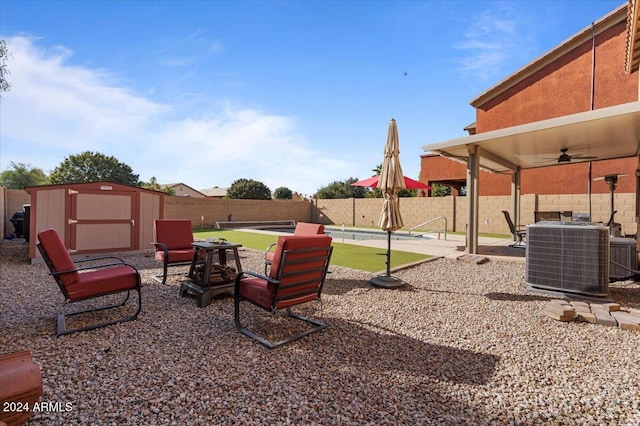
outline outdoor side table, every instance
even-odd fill
[[[242,271],[238,249],[242,245],[233,243],[197,241],[192,243],[195,249],[188,275],[188,279],[181,283],[180,296],[195,296],[199,307],[205,307],[209,305],[213,297],[223,293],[232,292],[236,275]],[[235,269],[227,265],[229,251],[235,262]]]

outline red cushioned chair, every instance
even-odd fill
[[[109,256],[97,257],[78,260],[74,263],[57,231],[53,229],[47,229],[38,233],[38,249],[65,298],[62,308],[62,312],[58,314],[57,325],[57,335],[63,335],[103,327],[135,319],[141,310],[141,282],[139,273],[135,268],[117,257]],[[133,315],[120,319],[68,330],[66,324],[66,318],[75,315],[123,306],[129,301],[130,291],[137,291],[137,309]],[[127,297],[120,303],[85,310],[66,313],[65,308],[72,303],[125,292]],[[75,263],[91,262],[90,266],[77,267]],[[110,263],[98,263],[108,259]]]
[[[155,258],[163,263],[163,275],[161,279],[158,275],[151,278],[160,283],[165,284],[168,276],[167,270],[169,265],[176,266],[189,264],[193,258],[195,250],[191,244],[193,241],[193,235],[192,224],[190,220],[174,219],[159,219],[154,221],[154,242],[150,243],[155,246]]]
[[[297,222],[293,235],[307,235],[324,234],[325,227],[321,224],[301,222]],[[268,267],[273,263],[274,254],[271,250],[276,244],[274,243],[269,246],[265,252],[265,276],[267,273]]]
[[[326,324],[319,321],[302,316],[291,311],[291,307],[316,300],[321,301],[321,294],[332,252],[331,237],[323,235],[279,236],[271,269],[268,276],[244,271],[236,277],[234,293],[234,314],[236,328],[244,334],[256,340],[270,349],[303,337],[325,328]],[[240,319],[240,306],[242,301],[247,301],[260,308],[275,313],[279,310],[285,309],[289,317],[295,318],[314,325],[315,327],[273,343],[242,326]]]

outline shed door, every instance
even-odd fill
[[[136,214],[135,203],[135,192],[131,191],[81,190],[82,191],[69,190],[69,205],[70,209],[69,224],[69,249],[75,253],[88,253],[122,251],[134,250],[135,246],[135,220]]]

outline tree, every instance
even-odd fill
[[[321,188],[317,191],[316,196],[319,199],[328,199],[351,198],[364,198],[368,189],[363,187],[355,187],[350,185],[359,180],[355,178],[350,178],[344,181],[335,181],[326,186]]]
[[[271,199],[271,191],[264,183],[250,179],[238,179],[233,182],[227,191],[227,197],[234,199],[246,199],[269,200]]]
[[[175,190],[173,188],[165,187],[164,188],[157,182],[157,178],[154,176],[152,176],[149,182],[140,182],[140,187],[146,189],[162,192],[163,192],[169,195],[173,195],[175,194]]]
[[[0,92],[6,92],[10,89],[10,85],[5,77],[9,74],[8,68],[7,70],[6,64],[7,58],[11,55],[7,48],[5,40],[0,40]]]
[[[139,186],[138,175],[134,174],[130,166],[118,161],[115,157],[89,151],[85,152],[65,158],[63,162],[52,171],[50,175],[50,182],[55,184],[68,183],[78,183],[102,181],[108,181],[121,184],[135,186]]]
[[[23,189],[26,187],[46,184],[48,180],[47,176],[40,168],[31,168],[31,166],[23,163],[18,163],[10,162],[10,165],[14,170],[6,170],[0,173],[0,186],[3,186],[9,189]]]
[[[273,194],[275,199],[281,199],[288,200],[292,199],[293,195],[292,191],[289,188],[285,187],[279,187],[275,189]]]
[[[448,186],[436,183],[432,183],[431,196],[434,197],[440,197],[447,196],[451,195],[451,188]]]

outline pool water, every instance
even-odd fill
[[[388,236],[386,232],[382,231],[343,230],[331,228],[325,228],[325,234],[329,235],[336,240],[387,240]],[[432,239],[428,236],[412,236],[402,233],[391,233],[391,240],[419,240]]]
[[[387,240],[387,233],[383,231],[353,230],[326,227],[325,230],[325,234],[330,236],[336,240]],[[426,240],[433,239],[433,236],[423,235],[409,235],[405,233],[392,233],[391,238],[393,240]],[[268,231],[273,231],[287,233],[294,233],[294,227],[284,227],[282,228],[269,228]]]

